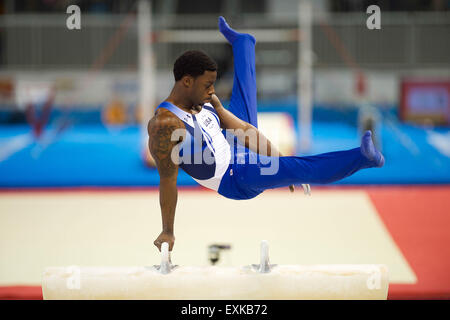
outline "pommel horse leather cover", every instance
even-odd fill
[[[154,267],[48,267],[43,274],[42,287],[44,299],[121,299],[208,300],[223,299],[252,300],[333,299],[387,299],[389,282],[388,277],[388,268],[384,265],[274,265],[269,272],[262,273],[250,266],[242,267],[222,267],[214,266],[196,267],[182,266],[173,268],[169,273],[164,274]]]

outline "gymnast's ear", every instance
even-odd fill
[[[195,78],[190,75],[185,75],[181,78],[181,82],[184,87],[189,88],[193,86]]]

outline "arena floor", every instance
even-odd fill
[[[206,190],[194,188],[180,190],[175,225],[176,242],[172,256],[173,263],[180,265],[209,265],[207,246],[214,243],[230,244],[232,248],[221,255],[220,265],[241,266],[259,262],[259,245],[261,240],[269,240],[271,264],[386,264],[390,272],[389,299],[450,298],[450,254],[447,246],[450,241],[450,197],[450,186],[436,187],[340,187],[314,188],[312,197],[305,196],[300,189],[292,195],[287,189],[268,191],[250,201],[232,201]],[[157,189],[91,189],[74,189],[6,190],[0,191],[0,298],[42,298],[40,288],[41,274],[46,266],[137,266],[158,264],[160,257],[152,242],[162,230]]]

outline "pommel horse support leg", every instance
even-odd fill
[[[270,265],[267,241],[262,241],[261,246],[261,257],[259,265],[253,264],[239,268],[229,267],[207,266],[203,267],[173,266],[171,262],[167,242],[161,248],[161,262],[160,266],[146,267],[48,267],[43,274],[42,287],[44,299],[98,299],[201,300],[252,300],[343,299],[387,299],[388,289],[388,268],[383,265]]]

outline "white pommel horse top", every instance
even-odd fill
[[[229,267],[207,266],[203,267],[177,266],[172,265],[167,243],[163,243],[161,250],[161,265],[151,267],[48,267],[43,274],[42,287],[44,299],[104,299],[189,300],[278,300],[319,299],[327,300],[338,299],[387,299],[389,282],[387,265],[270,265],[267,240],[261,242],[261,260],[259,265],[250,265],[239,268]]]

